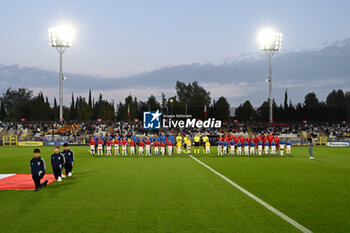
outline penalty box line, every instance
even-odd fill
[[[311,231],[305,227],[289,217],[283,213],[264,201],[258,197],[254,195],[245,189],[228,178],[215,170],[201,161],[191,155],[187,155],[190,157],[194,160],[214,173],[220,177],[239,190],[260,204],[266,208],[286,221],[302,232],[307,233],[311,233]]]

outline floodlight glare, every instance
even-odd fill
[[[72,46],[73,34],[73,29],[71,26],[67,25],[61,25],[59,26],[50,28],[48,32],[49,32],[49,38],[50,46],[55,47],[70,47]]]
[[[258,39],[260,43],[261,49],[261,50],[266,52],[266,53],[269,57],[269,78],[264,81],[269,82],[269,121],[271,122],[273,121],[272,94],[272,57],[277,50],[278,52],[281,48],[282,40],[282,33],[278,33],[271,29],[264,29],[262,30],[261,30],[258,36]]]
[[[261,30],[258,37],[261,47],[262,50],[267,51],[276,51],[280,50],[281,46],[282,38],[282,34],[280,33],[278,33],[271,29],[265,29]]]
[[[63,74],[63,54],[66,49],[72,47],[72,43],[74,32],[73,34],[73,29],[71,26],[67,25],[61,25],[59,26],[50,28],[48,31],[49,37],[49,43],[51,47],[55,47],[59,54],[60,61],[59,74],[59,120],[63,122],[63,82],[66,78]]]

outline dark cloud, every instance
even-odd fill
[[[197,81],[210,90],[214,98],[224,94],[234,106],[246,99],[250,99],[256,106],[267,98],[267,85],[264,81],[268,74],[268,59],[263,53],[257,56],[251,56],[245,55],[243,59],[231,60],[218,65],[210,64],[193,64],[164,67],[160,69],[135,75],[125,78],[104,78],[92,75],[66,74],[67,79],[64,83],[67,92],[87,93],[89,89],[101,92],[105,91],[111,93],[112,90],[123,90],[132,89],[135,95],[138,89],[144,91],[149,88],[150,90],[163,89],[168,90],[174,88],[176,80],[187,82]],[[273,59],[273,73],[274,95],[278,102],[282,102],[285,88],[287,88],[293,100],[300,101],[307,92],[314,91],[323,98],[333,89],[342,88],[349,91],[350,85],[350,39],[329,44],[318,50],[283,52],[278,52]],[[7,66],[0,65],[0,92],[10,87],[42,88],[45,94],[45,88],[57,88],[58,82],[58,76],[57,72],[48,71],[33,67]]]

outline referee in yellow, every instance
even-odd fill
[[[187,139],[188,135],[186,133],[183,139],[183,145],[186,152],[187,149],[187,143],[188,137]]]
[[[199,134],[197,133],[194,138],[194,154],[199,154],[199,150],[200,140]]]
[[[182,145],[182,138],[181,133],[178,133],[178,136],[176,138],[176,142],[180,141]]]
[[[205,154],[206,144],[207,141],[209,141],[209,139],[206,132],[205,134],[204,132],[204,136],[202,137],[203,149],[203,154]]]

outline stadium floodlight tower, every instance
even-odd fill
[[[63,54],[67,48],[69,48],[72,46],[73,30],[71,26],[67,25],[61,25],[57,27],[53,27],[48,30],[49,36],[49,42],[50,46],[56,48],[59,54],[59,65],[60,63],[59,72],[59,121],[63,121],[63,81],[65,78],[63,74]]]
[[[267,80],[269,83],[269,121],[271,122],[273,121],[273,117],[272,96],[272,57],[277,50],[278,52],[281,48],[282,38],[282,34],[270,29],[264,29],[260,31],[259,36],[259,41],[261,46],[261,50],[266,52],[265,53],[269,56],[269,76]]]

